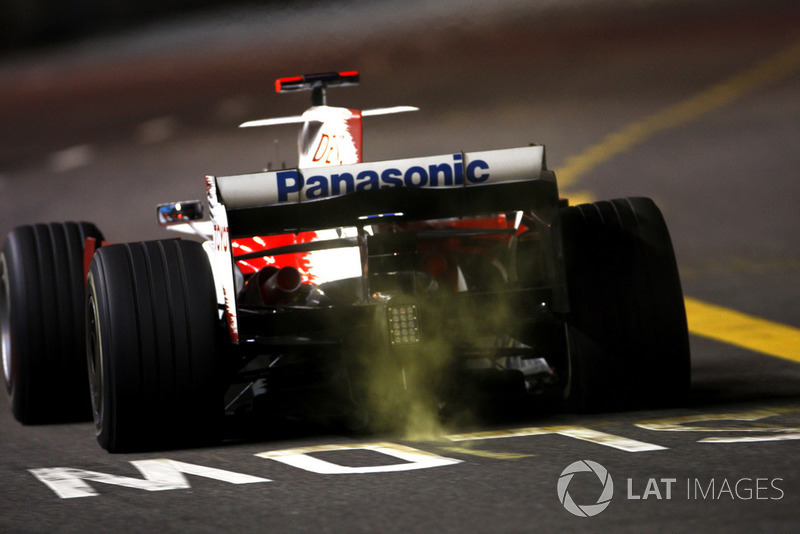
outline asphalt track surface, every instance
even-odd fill
[[[3,59],[0,73],[0,235],[19,224],[55,220],[91,219],[115,242],[165,237],[155,222],[153,206],[158,202],[203,197],[203,174],[234,174],[294,161],[294,128],[236,130],[242,120],[299,113],[308,95],[274,95],[271,81],[280,76],[330,70],[362,70],[362,87],[331,92],[331,103],[367,107],[419,105],[420,113],[373,119],[365,125],[365,157],[372,160],[545,143],[549,165],[559,176],[563,195],[578,200],[650,195],[660,205],[669,224],[680,266],[692,334],[693,388],[688,405],[666,410],[577,416],[540,412],[444,430],[442,436],[351,435],[303,426],[210,448],[139,454],[108,455],[96,444],[91,423],[24,427],[13,421],[5,401],[0,401],[0,532],[268,532],[517,532],[539,530],[795,532],[800,506],[800,238],[800,9],[795,2],[743,1],[728,2],[552,3],[533,8],[511,2],[467,5],[406,3],[404,9],[380,4],[303,12],[226,12],[39,53]],[[561,504],[557,486],[567,466],[586,459],[604,466],[614,483],[609,506],[594,517],[576,517]],[[595,505],[603,487],[591,472],[579,472],[565,489],[577,505]]]

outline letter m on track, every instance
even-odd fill
[[[159,491],[191,488],[190,484],[184,475],[194,475],[234,484],[244,484],[270,482],[269,479],[213,468],[166,459],[153,459],[129,462],[142,474],[143,478],[114,475],[98,472],[64,467],[35,469],[29,470],[33,475],[56,493],[61,498],[89,497],[99,495],[88,482],[99,483],[149,491]]]

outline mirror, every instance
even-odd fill
[[[161,204],[157,206],[158,222],[163,226],[174,224],[200,220],[203,218],[203,205],[202,201],[196,200],[191,201],[184,201]]]

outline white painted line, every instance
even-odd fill
[[[35,477],[45,484],[63,499],[98,496],[98,492],[86,482],[92,482],[150,491],[160,491],[191,488],[185,474],[203,477],[233,484],[246,484],[271,482],[270,479],[214,468],[167,459],[153,459],[129,462],[142,474],[143,478],[130,477],[64,467],[36,469],[29,470]]]
[[[768,442],[792,440],[800,440],[800,432],[780,434],[762,436],[729,437],[711,437],[698,440],[698,443],[725,443],[729,444],[736,443],[747,443]]]
[[[793,440],[800,440],[800,427],[793,423],[787,424],[781,423],[777,424],[759,423],[764,419],[789,415],[796,420],[798,409],[760,409],[747,412],[733,413],[701,414],[666,418],[639,422],[635,425],[644,429],[656,431],[683,432],[746,432],[752,434],[736,437],[711,437],[698,440],[698,443],[748,443]],[[740,424],[736,425],[727,424],[713,425],[708,423],[720,421],[757,422],[749,426]],[[756,437],[751,433],[762,433]]]
[[[265,452],[255,455],[263,458],[275,460],[294,467],[319,474],[358,474],[396,472],[446,466],[461,463],[461,460],[444,457],[428,452],[402,445],[386,442],[381,443],[347,444],[316,446]],[[357,467],[340,465],[309,455],[313,453],[332,451],[345,451],[348,450],[370,450],[397,459],[403,460],[407,463]]]
[[[580,426],[549,426],[547,427],[532,427],[507,430],[478,432],[465,434],[457,434],[446,436],[449,440],[458,442],[463,441],[520,437],[557,434],[610,447],[629,452],[644,452],[664,450],[665,447],[606,433]]]
[[[48,162],[49,169],[53,172],[65,172],[86,166],[93,162],[95,158],[95,150],[88,144],[78,145],[55,152],[50,155]]]

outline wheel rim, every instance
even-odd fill
[[[5,379],[9,391],[11,387],[12,368],[10,319],[10,284],[5,256],[0,254],[0,325],[2,338],[0,342],[1,345],[3,368]]]
[[[89,379],[91,392],[91,398],[94,421],[98,434],[101,428],[103,415],[103,364],[101,342],[101,338],[99,330],[99,317],[94,295],[92,279],[90,282],[90,290],[87,305],[87,352]]]

